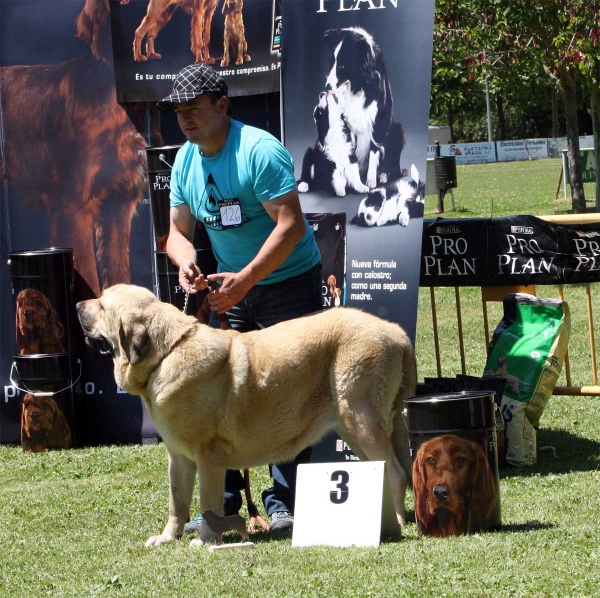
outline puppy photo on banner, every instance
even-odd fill
[[[337,0],[291,0],[283,3],[282,84],[284,120],[284,143],[293,156],[303,211],[313,213],[344,213],[346,217],[346,286],[344,305],[358,307],[399,323],[414,338],[425,180],[434,6],[433,0],[382,0],[378,2],[341,2]]]

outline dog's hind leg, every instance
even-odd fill
[[[387,174],[387,178],[388,182],[392,182],[401,178],[400,159],[405,143],[404,129],[400,123],[393,122],[385,145],[385,153],[383,163],[383,172]]]
[[[349,426],[345,424],[344,429],[337,429],[340,435],[360,458],[372,461],[385,461],[387,471],[395,509],[398,522],[402,527],[406,525],[405,506],[405,497],[408,484],[408,475],[397,459],[393,449],[392,441],[389,435],[381,425],[362,420],[358,427],[351,431],[354,426]]]
[[[156,546],[173,541],[181,537],[185,523],[189,520],[189,511],[193,493],[196,470],[196,464],[185,457],[168,449],[169,459],[169,516],[167,524],[160,536],[151,536],[146,543],[146,547]]]
[[[303,193],[309,191],[310,187],[309,183],[313,181],[313,177],[315,158],[315,148],[309,147],[306,151],[303,158],[301,174],[298,183],[298,192]]]

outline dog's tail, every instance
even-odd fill
[[[401,364],[403,375],[402,384],[395,399],[392,439],[394,451],[399,462],[405,471],[411,484],[412,482],[412,460],[409,452],[408,431],[403,412],[405,408],[405,399],[414,396],[416,392],[417,376],[416,362],[413,351],[406,348],[402,354],[402,364]]]

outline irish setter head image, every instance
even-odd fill
[[[22,290],[17,297],[16,304],[16,337],[19,354],[24,355],[58,353],[64,352],[62,341],[64,334],[64,328],[58,317],[56,310],[52,308],[49,299],[39,291],[31,288]]]
[[[32,452],[41,452],[46,449],[65,449],[71,447],[71,432],[65,417],[54,399],[50,396],[35,396],[28,392],[23,399],[21,425],[21,443],[24,450]]]
[[[413,466],[413,486],[417,519],[426,535],[441,537],[468,533],[471,516],[484,521],[492,514],[498,500],[494,478],[483,450],[478,444],[453,435],[446,435],[434,438],[422,444],[417,453]]]

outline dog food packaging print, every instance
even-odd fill
[[[9,253],[9,262],[15,311],[15,334],[16,350],[11,375],[11,379],[21,394],[21,441],[24,451],[40,452],[46,449],[69,448],[73,443],[74,409],[72,387],[80,372],[80,362],[75,351],[77,347],[75,322],[74,279],[74,259],[72,250],[64,248],[51,248]]]
[[[409,434],[409,443],[413,467],[413,485],[416,519],[419,530],[423,535],[445,537],[501,528],[501,516],[495,418],[494,392],[473,391],[414,397],[406,400],[405,416]]]
[[[503,301],[504,315],[491,340],[484,376],[505,379],[505,384],[501,404],[506,427],[505,457],[508,463],[514,465],[530,465],[537,461],[536,431],[541,416],[557,382],[567,350],[570,331],[570,316],[567,302],[555,299],[544,299],[526,294],[507,294]]]

